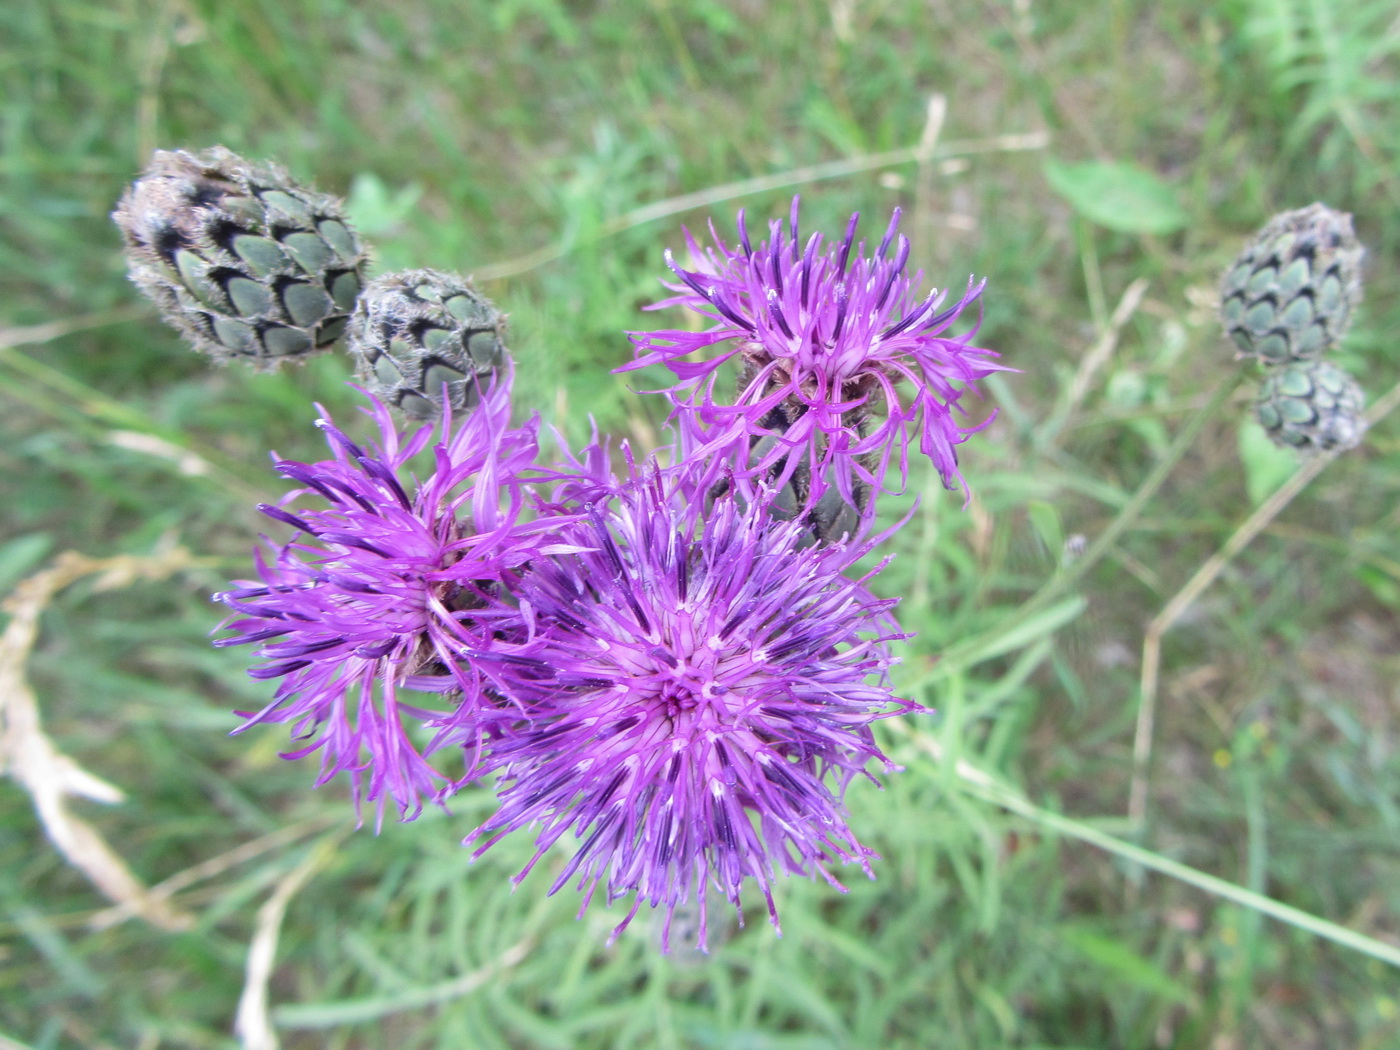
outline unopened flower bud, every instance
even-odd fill
[[[124,235],[132,280],[158,304],[163,316],[199,350],[219,360],[246,359],[265,367],[331,347],[342,334],[363,282],[367,251],[333,198],[301,186],[275,165],[250,163],[220,146],[203,152],[156,151],[148,169],[126,192],[112,217]]]

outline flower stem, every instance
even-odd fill
[[[1141,665],[1140,694],[1133,750],[1133,772],[1129,801],[1129,817],[1133,827],[1139,830],[1146,817],[1149,766],[1152,752],[1159,679],[1161,647],[1163,637],[1195,601],[1218,577],[1225,567],[1299,495],[1343,450],[1337,450],[1308,460],[1240,525],[1219,550],[1205,562],[1150,623],[1145,631]],[[1400,384],[1397,384],[1366,413],[1367,426],[1373,425],[1400,404]]]
[[[1400,948],[1171,859],[1100,830],[1084,822],[1035,805],[1019,791],[963,759],[953,761],[954,781],[968,792],[1043,827],[1088,844],[1242,906],[1399,968]],[[886,722],[938,762],[948,762],[941,742],[932,736],[909,727],[901,718]]]
[[[1182,427],[1165,453],[1126,504],[1080,556],[1047,580],[1040,589],[990,632],[964,640],[946,650],[940,662],[940,668],[960,666],[970,655],[996,648],[988,644],[999,636],[1010,634],[1057,599],[1077,582],[1107,554],[1123,533],[1139,516],[1192,444],[1206,423],[1229,398],[1244,377],[1244,369],[1237,367],[1219,382],[1209,399]]]

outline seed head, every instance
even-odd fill
[[[1348,450],[1360,444],[1366,428],[1363,414],[1365,397],[1361,388],[1349,374],[1329,362],[1294,362],[1269,372],[1263,384],[1256,405],[1256,417],[1275,444],[1308,455],[1337,450]]]

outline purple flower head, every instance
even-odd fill
[[[254,679],[280,679],[272,702],[237,731],[259,723],[291,722],[297,747],[286,758],[321,752],[320,785],[342,771],[351,777],[355,800],[376,802],[381,820],[386,799],[396,802],[403,820],[417,816],[424,798],[442,799],[458,782],[434,768],[424,755],[453,742],[470,750],[479,743],[479,719],[489,704],[472,669],[458,657],[474,638],[474,613],[493,603],[502,575],[529,559],[542,545],[540,529],[519,520],[526,502],[520,475],[531,468],[536,454],[536,422],[511,430],[508,374],[460,421],[445,412],[440,422],[401,437],[386,408],[376,400],[368,413],[379,427],[379,444],[359,447],[327,419],[318,420],[335,458],[312,464],[274,459],[278,472],[299,486],[280,503],[308,497],[319,506],[295,511],[263,504],[263,513],[298,530],[298,537],[258,558],[258,581],[243,581],[215,597],[234,612],[226,626],[235,632],[215,645],[255,644],[264,663],[249,672]],[[440,725],[444,712],[416,706],[401,690],[444,695],[454,721],[422,753],[407,733],[408,720]],[[430,444],[431,464],[422,480],[410,479],[406,465]]]
[[[923,272],[908,275],[909,240],[897,234],[898,209],[873,256],[855,238],[858,214],[851,217],[842,242],[826,250],[820,232],[800,242],[797,201],[794,197],[786,239],[781,221],[770,223],[770,240],[752,246],[742,210],[738,215],[739,246],[729,247],[710,229],[716,247],[702,250],[687,232],[686,239],[696,270],[684,270],[667,254],[667,263],[682,283],[667,286],[681,293],[654,306],[684,305],[716,322],[702,333],[675,329],[631,334],[638,357],[626,370],[664,362],[679,379],[670,390],[684,446],[698,456],[755,442],[740,470],[755,478],[776,473],[783,482],[797,471],[803,450],[811,471],[810,500],[814,502],[832,484],[850,502],[857,482],[878,489],[892,453],[898,452],[902,479],[907,479],[910,422],[919,433],[919,449],[931,458],[948,486],[960,483],[955,446],[980,427],[961,427],[952,414],[964,389],[998,369],[992,352],[968,344],[971,337],[944,334],[983,289],[971,282],[960,300],[945,309],[946,291],[918,297]],[[722,365],[734,357],[739,368],[738,392],[730,405],[716,388]],[[688,361],[689,355],[733,342],[704,360]],[[897,389],[902,379],[910,384],[907,398]]]
[[[773,520],[763,503],[720,497],[701,517],[701,494],[677,475],[650,467],[620,484],[562,531],[577,553],[535,561],[514,587],[529,635],[523,642],[474,655],[483,673],[521,705],[522,717],[491,743],[490,768],[500,773],[499,810],[470,836],[478,856],[510,831],[536,827],[536,855],[515,880],[519,881],[566,834],[580,840],[549,892],[576,881],[586,908],[601,884],[608,903],[635,894],[619,933],[644,903],[664,909],[663,948],[676,910],[694,903],[700,910],[698,945],[705,948],[705,888],[712,885],[738,908],[741,883],[752,877],[765,896],[776,927],[770,883],[781,872],[822,876],[839,887],[827,866],[836,861],[857,863],[869,874],[870,853],[846,826],[842,796],[847,783],[872,760],[885,761],[872,739],[873,720],[918,708],[893,696],[888,685],[889,641],[901,637],[890,616],[894,601],[879,600],[846,572],[870,545],[800,546],[805,533],[799,522]]]

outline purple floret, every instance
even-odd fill
[[[787,874],[823,878],[840,890],[834,869],[849,863],[870,876],[873,854],[848,827],[844,794],[854,778],[893,768],[874,742],[877,720],[925,709],[891,692],[896,601],[875,598],[861,561],[909,518],[877,531],[875,499],[895,461],[906,485],[910,445],[916,440],[950,487],[960,482],[956,447],[981,426],[965,425],[959,398],[999,367],[993,354],[950,330],[983,290],[974,281],[952,306],[938,290],[920,299],[897,213],[871,256],[851,220],[840,243],[799,237],[798,201],[755,250],[740,212],[738,245],[702,248],[686,235],[695,270],[667,261],[679,281],[663,306],[684,305],[713,321],[708,330],[633,333],[637,368],[663,363],[672,371],[673,445],[637,452],[597,435],[578,453],[556,434],[561,458],[551,470],[538,466],[538,421],[512,429],[508,369],[468,414],[400,433],[385,406],[371,398],[378,442],[361,446],[322,418],[333,458],[312,465],[275,458],[278,471],[298,487],[264,514],[298,535],[258,556],[258,576],[216,596],[232,613],[217,644],[255,646],[254,680],[276,682],[272,701],[242,724],[289,723],[297,758],[320,753],[319,785],[347,773],[356,800],[409,821],[468,782],[494,775],[497,807],[464,841],[480,856],[513,831],[533,836],[534,854],[513,881],[549,866],[552,894],[567,886],[622,910],[616,937],[645,905],[658,912],[665,951],[678,913],[703,951],[710,933],[707,895],[721,894],[743,920],[740,897],[751,880],[777,929],[774,882]],[[734,399],[718,388],[728,371],[739,375]]]
[[[256,644],[265,663],[249,672],[255,679],[280,679],[272,702],[242,725],[290,722],[297,748],[284,757],[321,754],[320,786],[342,771],[350,775],[356,802],[375,802],[382,820],[385,800],[393,799],[403,820],[417,816],[424,799],[440,800],[468,777],[483,726],[496,705],[461,652],[478,645],[503,576],[543,549],[542,528],[520,519],[527,502],[520,476],[535,462],[537,425],[511,430],[508,376],[483,396],[482,403],[456,424],[449,415],[402,438],[386,408],[377,401],[368,413],[379,428],[379,443],[362,449],[326,419],[319,420],[335,458],[312,464],[276,459],[277,471],[300,486],[280,502],[309,502],[311,510],[262,505],[265,515],[299,530],[299,536],[258,559],[259,581],[243,581],[215,597],[234,612],[218,645]],[[467,769],[457,777],[438,771],[424,755],[449,744],[463,748]],[[446,714],[453,720],[423,751],[409,736],[407,722],[439,726]],[[425,449],[431,457],[421,482],[410,479],[406,464]],[[440,694],[442,708],[424,708],[403,693]]]
[[[551,893],[576,881],[586,908],[601,884],[608,903],[635,894],[619,933],[644,903],[665,912],[664,945],[677,908],[699,907],[699,945],[705,947],[705,887],[713,886],[738,908],[741,883],[756,881],[777,925],[770,884],[778,873],[820,875],[839,887],[827,866],[838,861],[858,864],[868,873],[871,854],[846,825],[842,796],[848,783],[873,760],[884,762],[870,728],[875,720],[918,708],[889,691],[890,641],[900,637],[890,614],[895,602],[872,597],[863,578],[844,575],[871,544],[806,545],[801,523],[774,521],[761,504],[719,497],[702,517],[700,494],[676,475],[650,468],[620,485],[562,531],[577,553],[538,560],[514,586],[530,637],[475,655],[482,673],[519,703],[522,715],[492,743],[489,766],[500,775],[499,810],[469,837],[479,855],[512,830],[535,827],[537,851],[517,882],[564,836],[581,840],[553,882]]]
[[[946,291],[917,298],[922,272],[906,275],[910,242],[897,232],[898,209],[873,257],[855,239],[858,215],[852,215],[842,242],[825,251],[822,234],[814,233],[803,247],[798,236],[798,200],[794,198],[786,239],[781,221],[770,223],[770,240],[752,247],[742,211],[738,219],[739,245],[731,248],[710,230],[716,247],[703,250],[686,234],[695,270],[684,270],[667,254],[667,263],[682,283],[668,286],[681,293],[654,306],[683,305],[716,322],[704,331],[666,330],[631,334],[638,357],[626,370],[663,362],[679,379],[670,389],[684,449],[705,456],[779,432],[782,440],[757,443],[741,473],[787,481],[804,451],[812,468],[811,502],[832,485],[850,502],[857,481],[878,489],[891,456],[897,454],[902,478],[906,481],[911,422],[920,446],[950,487],[961,484],[955,447],[981,426],[963,427],[953,417],[963,391],[998,368],[990,351],[969,344],[972,335],[947,335],[948,329],[978,297],[984,285],[972,283],[956,303],[945,308]],[[733,358],[739,369],[739,390],[732,403],[717,386],[722,366]],[[902,399],[898,386],[908,380],[908,396]]]

